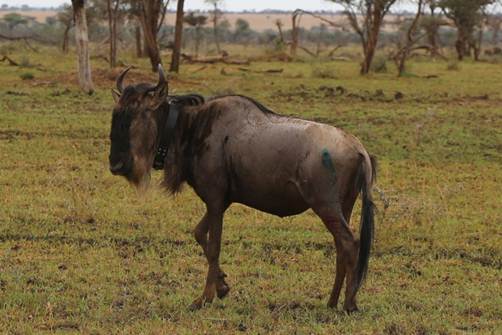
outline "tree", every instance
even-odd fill
[[[301,10],[295,10],[292,14],[292,25],[291,38],[290,51],[291,57],[295,58],[297,54],[297,50],[299,42],[299,23],[301,18],[302,12]]]
[[[499,35],[502,23],[502,18],[501,16],[492,14],[487,19],[487,25],[490,29],[492,34],[492,44],[496,45],[498,43],[499,39]]]
[[[283,23],[280,19],[277,19],[275,22],[275,24],[277,27],[279,34],[279,42],[282,46],[285,42],[283,28],[282,30],[284,24]]]
[[[178,72],[179,70],[180,57],[181,53],[182,41],[182,37],[184,17],[184,0],[178,0],[177,9],[176,20],[175,33],[175,37],[171,63],[170,68],[170,72]]]
[[[414,44],[420,39],[420,36],[416,36],[418,31],[420,19],[423,13],[424,5],[424,0],[417,0],[417,11],[415,16],[406,31],[404,46],[400,47],[395,57],[396,64],[398,68],[398,76],[402,76],[405,70],[405,64],[410,54],[413,49]]]
[[[119,12],[119,8],[120,0],[107,0],[107,9],[109,29],[109,33],[110,55],[109,59],[110,67],[113,68],[116,66],[117,60],[117,23]]]
[[[68,5],[63,5],[63,9],[57,13],[57,20],[63,24],[64,28],[63,38],[62,45],[61,45],[63,53],[68,53],[69,37],[69,32],[72,27],[73,27],[74,23],[74,17],[72,7]]]
[[[4,14],[3,21],[7,22],[7,26],[11,32],[15,27],[19,25],[26,25],[29,21],[28,17],[21,15],[17,13],[9,13],[5,15]]]
[[[140,9],[140,20],[144,37],[146,51],[150,59],[151,66],[153,72],[156,72],[161,61],[157,38],[158,26],[162,23],[159,23],[159,18],[161,17],[161,13],[163,1],[161,0],[143,0]]]
[[[94,87],[92,82],[91,69],[89,50],[88,31],[85,8],[85,0],[72,0],[72,4],[74,16],[75,28],[75,34],[77,50],[78,64],[78,74],[79,84],[82,90],[88,94],[92,94],[94,91]]]
[[[459,60],[463,60],[465,56],[470,54],[471,49],[473,49],[475,60],[479,60],[480,50],[480,40],[475,37],[476,28],[482,29],[482,24],[484,11],[488,5],[492,4],[495,0],[438,0],[437,4],[441,9],[447,18],[453,21],[457,29],[457,34],[456,49]],[[480,35],[482,37],[482,31]]]
[[[201,40],[201,32],[202,28],[207,22],[208,17],[207,17],[203,15],[196,15],[192,12],[187,15],[184,18],[185,23],[195,28],[195,56],[197,57],[198,55],[200,42]]]
[[[251,31],[250,24],[245,20],[240,18],[236,20],[235,24],[235,28],[234,35],[235,41],[241,42],[244,41],[245,43],[249,42],[249,38],[250,38],[252,34],[252,29]]]
[[[222,13],[219,7],[223,0],[205,0],[205,2],[213,6],[213,10],[211,12],[211,21],[213,25],[213,30],[214,40],[218,54],[220,54],[221,50],[219,40],[219,21],[222,16]]]
[[[157,39],[158,33],[162,26],[167,10],[169,0],[121,0],[126,3],[126,6],[130,17],[134,18],[140,23],[144,45],[144,53],[149,57],[151,65],[152,71],[156,72],[159,64],[161,64],[160,52]],[[141,40],[140,32],[136,31],[136,48],[140,47],[138,44]]]
[[[437,5],[436,0],[427,0],[426,2],[429,8],[429,15],[423,15],[420,20],[420,28],[424,30],[427,41],[429,45],[429,50],[431,57],[444,57],[440,52],[439,29],[443,26],[448,26],[449,24],[443,17],[436,14]]]
[[[345,9],[344,13],[348,19],[353,30],[359,35],[363,49],[364,59],[361,65],[361,74],[366,74],[369,72],[376,49],[380,30],[384,20],[384,17],[388,14],[391,7],[398,0],[329,0],[335,3],[342,5]],[[360,24],[359,16],[363,22]]]

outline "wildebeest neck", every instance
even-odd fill
[[[169,117],[164,116],[164,125],[160,126],[161,132],[172,131],[172,135],[167,147],[167,155],[164,167],[165,174],[164,179],[164,186],[172,193],[176,193],[181,190],[181,185],[191,177],[191,166],[192,160],[196,158],[199,149],[205,138],[209,135],[214,119],[214,111],[201,106],[204,102],[204,98],[198,95],[188,95],[172,97],[178,105],[175,129],[170,130],[168,124]],[[173,111],[171,105],[169,112],[170,115]]]
[[[193,162],[199,159],[209,148],[206,139],[212,134],[213,126],[218,120],[224,109],[226,109],[224,99],[225,98],[237,97],[245,99],[251,102],[266,115],[276,115],[275,113],[253,99],[243,96],[238,95],[232,96],[222,96],[213,98],[203,105],[200,104],[185,106],[180,113],[175,131],[173,140],[169,147],[165,167],[164,186],[172,193],[176,193],[180,191],[182,185],[185,181],[192,185],[193,180],[192,171],[192,166]]]

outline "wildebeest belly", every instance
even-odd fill
[[[228,139],[225,150],[231,201],[238,202],[268,213],[280,216],[286,216],[295,215],[307,210],[309,206],[303,197],[298,186],[299,171],[302,163],[309,154],[311,147],[309,139],[305,135],[305,124],[296,125],[285,127],[280,124],[272,124],[267,126],[261,126],[258,131],[244,127],[237,136]]]
[[[252,185],[243,185],[231,191],[231,201],[243,204],[253,208],[264,212],[282,217],[296,215],[301,213],[308,209],[309,205],[305,201],[299,192],[296,190],[294,184],[280,189],[267,190],[266,193]]]

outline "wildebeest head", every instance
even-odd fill
[[[113,110],[112,122],[110,136],[111,144],[109,160],[111,174],[124,176],[129,181],[138,188],[147,186],[154,157],[158,130],[157,123],[159,108],[166,100],[168,93],[168,85],[162,68],[159,64],[159,79],[157,85],[143,84],[131,85],[124,88],[123,82],[125,76],[130,69],[129,67],[119,75],[116,82],[117,90],[112,90],[112,94],[116,104]]]

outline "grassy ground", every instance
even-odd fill
[[[184,66],[181,75],[170,81],[173,92],[199,92],[205,94],[240,93],[252,96],[279,112],[337,125],[358,136],[380,161],[376,241],[368,279],[359,294],[361,312],[350,316],[325,308],[334,277],[334,248],[330,236],[312,212],[283,220],[235,204],[226,214],[221,262],[233,290],[226,299],[195,313],[187,311],[188,304],[201,293],[206,271],[205,260],[190,232],[204,213],[203,205],[188,187],[178,198],[170,198],[156,187],[140,198],[125,182],[107,172],[108,135],[112,104],[110,89],[114,75],[101,60],[93,62],[98,90],[94,96],[81,95],[75,85],[73,56],[64,57],[51,49],[25,58],[24,65],[40,64],[39,68],[0,66],[0,332],[18,334],[60,333],[229,334],[240,332],[252,334],[419,334],[502,333],[502,228],[500,187],[502,180],[502,65],[463,63],[458,71],[447,71],[447,63],[413,63],[410,71],[415,74],[396,80],[394,73],[375,74],[363,79],[357,75],[357,64],[348,62],[316,63],[254,63],[252,70],[283,68],[285,72],[275,75],[244,72],[229,66],[213,65],[199,72],[200,66]],[[155,80],[144,61],[133,60],[142,67],[131,74],[134,80]],[[348,93],[340,97],[332,93],[335,86],[343,86]],[[20,60],[27,51],[13,49],[10,56]],[[34,79],[21,80],[20,75],[30,72]],[[394,99],[398,91],[404,97]]]

